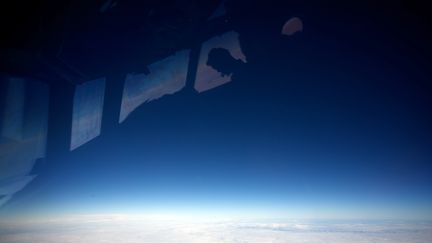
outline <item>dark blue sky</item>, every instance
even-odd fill
[[[232,82],[200,94],[187,89],[140,106],[121,124],[114,128],[104,129],[98,138],[61,157],[61,161],[47,161],[41,168],[35,181],[4,208],[4,212],[38,213],[151,212],[221,212],[250,215],[266,214],[299,217],[432,218],[432,209],[431,94],[429,62],[426,56],[430,48],[426,46],[421,35],[421,26],[410,27],[398,13],[363,12],[368,8],[344,6],[327,11],[318,7],[298,6],[292,10],[259,9],[259,5],[244,9],[245,13],[236,15],[239,7],[234,4],[231,22],[234,30],[239,33],[241,46],[248,62],[236,68]],[[293,16],[299,16],[304,22],[304,31],[292,37],[280,35],[279,31],[284,22]]]

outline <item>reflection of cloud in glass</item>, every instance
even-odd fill
[[[45,142],[46,136],[41,134],[40,136],[36,136],[30,139],[20,140],[19,141],[3,139],[0,145],[0,181],[12,177],[24,175],[30,173],[36,159],[42,157],[39,148],[43,146],[40,144]]]
[[[45,156],[47,128],[49,93],[48,86],[42,83],[23,79],[11,78],[4,78],[5,82],[5,98],[2,109],[3,111],[0,117],[1,128],[0,145],[0,206],[7,202],[11,198],[13,194],[25,187],[35,176],[29,175],[36,160]]]
[[[223,48],[229,51],[233,58],[243,60],[241,61],[246,62],[246,58],[243,53],[241,49],[238,37],[238,32],[231,31],[219,36],[217,36],[210,39],[202,44],[201,53],[199,59],[198,67],[197,72],[194,88],[199,92],[207,91],[231,81],[231,75],[223,76],[218,71],[207,65],[208,55],[211,49],[218,48]]]
[[[295,33],[303,30],[303,23],[300,18],[296,17],[292,17],[294,18],[289,19],[284,25],[281,32],[284,35],[290,36],[291,35],[295,34]]]
[[[105,87],[105,78],[90,81],[76,87],[74,98],[72,127],[71,142],[70,149],[73,150],[96,137],[100,134],[102,118]]]
[[[22,139],[22,132],[24,117],[25,93],[25,80],[16,78],[9,78],[7,85],[7,90],[5,102],[5,106],[2,119],[2,136],[13,139]]]
[[[31,175],[24,175],[22,176],[15,177],[13,178],[8,180],[4,180],[0,181],[0,195],[4,195],[3,196],[0,200],[0,206],[1,206],[11,199],[12,195],[17,192],[21,190],[37,176]]]
[[[173,94],[181,90],[185,86],[186,82],[187,70],[189,58],[189,50],[184,50],[178,52],[174,55],[152,64],[149,66],[150,74],[128,74],[126,78],[123,93],[119,122],[123,122],[129,114],[142,104],[159,98],[168,94]]]

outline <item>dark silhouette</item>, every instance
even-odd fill
[[[211,49],[208,55],[208,60],[206,64],[210,66],[222,74],[222,76],[229,75],[230,75],[235,71],[237,70],[239,66],[243,65],[244,63],[242,60],[234,58],[227,49],[221,48],[214,48],[212,49]]]

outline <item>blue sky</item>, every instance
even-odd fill
[[[59,157],[59,161],[48,161],[28,188],[2,209],[2,213],[12,215],[38,214],[138,212],[159,212],[190,213],[262,215],[294,217],[432,219],[432,185],[431,145],[432,125],[430,91],[425,82],[428,73],[421,68],[425,60],[414,54],[411,49],[399,46],[402,41],[379,32],[379,26],[370,26],[366,35],[357,35],[361,27],[351,28],[347,22],[336,22],[330,18],[325,22],[317,16],[303,16],[304,31],[292,37],[280,36],[277,21],[238,23],[236,27],[247,62],[233,73],[231,82],[206,92],[198,93],[186,89],[140,106],[116,129],[102,130],[99,137],[69,153]]]

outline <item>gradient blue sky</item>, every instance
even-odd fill
[[[61,161],[48,161],[34,181],[10,203],[0,210],[6,215],[133,212],[158,213],[190,213],[264,215],[291,217],[432,219],[431,106],[430,86],[427,82],[428,72],[424,67],[426,62],[398,33],[386,32],[370,21],[358,26],[357,19],[342,15],[335,16],[297,11],[304,23],[304,31],[292,37],[280,36],[280,28],[292,15],[264,21],[265,16],[234,19],[235,30],[239,33],[242,49],[249,62],[234,72],[232,82],[200,94],[187,89],[138,107],[117,129],[103,130],[98,138],[63,156]]]

